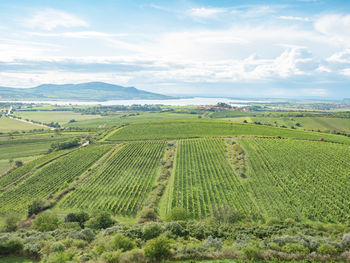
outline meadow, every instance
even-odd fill
[[[37,129],[43,129],[43,127],[41,126],[25,122],[13,119],[3,116],[4,117],[0,117],[0,133],[5,133],[17,131],[27,131]]]

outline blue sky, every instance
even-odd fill
[[[350,97],[350,1],[303,0],[283,1],[138,1],[46,0],[38,1],[0,0],[0,86],[19,87],[30,87],[45,83],[76,83],[92,81],[103,81],[166,94],[198,95],[244,97],[318,97],[339,98]]]

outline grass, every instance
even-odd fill
[[[39,261],[36,260],[27,258],[19,257],[3,257],[5,258],[0,258],[0,263],[34,263]]]
[[[109,141],[122,141],[145,140],[175,139],[188,138],[213,137],[220,137],[225,136],[229,137],[236,136],[258,136],[292,138],[314,140],[319,140],[322,138],[328,141],[350,144],[350,138],[343,136],[314,132],[297,130],[250,124],[236,123],[228,121],[206,120],[189,120],[185,121],[160,122],[150,123],[146,123],[129,125],[120,129],[108,138]]]
[[[33,120],[44,123],[57,122],[61,125],[67,124],[69,121],[73,119],[77,121],[81,121],[91,119],[97,119],[101,117],[98,115],[83,115],[83,114],[71,111],[42,111],[38,110],[40,111],[17,111],[16,110],[15,115],[21,117],[22,119],[26,119]]]
[[[198,118],[198,115],[192,114],[174,113],[162,112],[164,113],[154,112],[140,112],[138,116],[136,112],[126,112],[118,112],[116,116],[108,116],[100,118],[81,121],[74,123],[70,123],[64,126],[68,127],[89,128],[108,128],[125,124],[140,123],[159,121],[169,121],[189,119],[193,119]]]
[[[0,118],[0,132],[5,133],[17,131],[27,131],[35,129],[43,129],[43,127],[38,125],[30,124],[32,123],[27,123],[22,121],[16,120],[9,118],[3,116],[3,117]]]

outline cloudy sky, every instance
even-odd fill
[[[151,1],[99,0],[0,0],[0,86],[28,88],[45,83],[76,83],[92,81],[102,81],[167,94],[208,95],[242,97],[320,97],[337,98],[350,97],[350,1],[303,0],[255,1],[224,0],[220,1],[158,0]]]

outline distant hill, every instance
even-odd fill
[[[169,99],[173,97],[145,91],[137,89],[133,87],[127,87],[101,82],[87,82],[89,83],[73,84],[64,84],[60,85],[56,84],[45,84],[31,88],[16,88],[0,87],[0,100],[54,100],[87,101],[125,100],[134,99]]]

